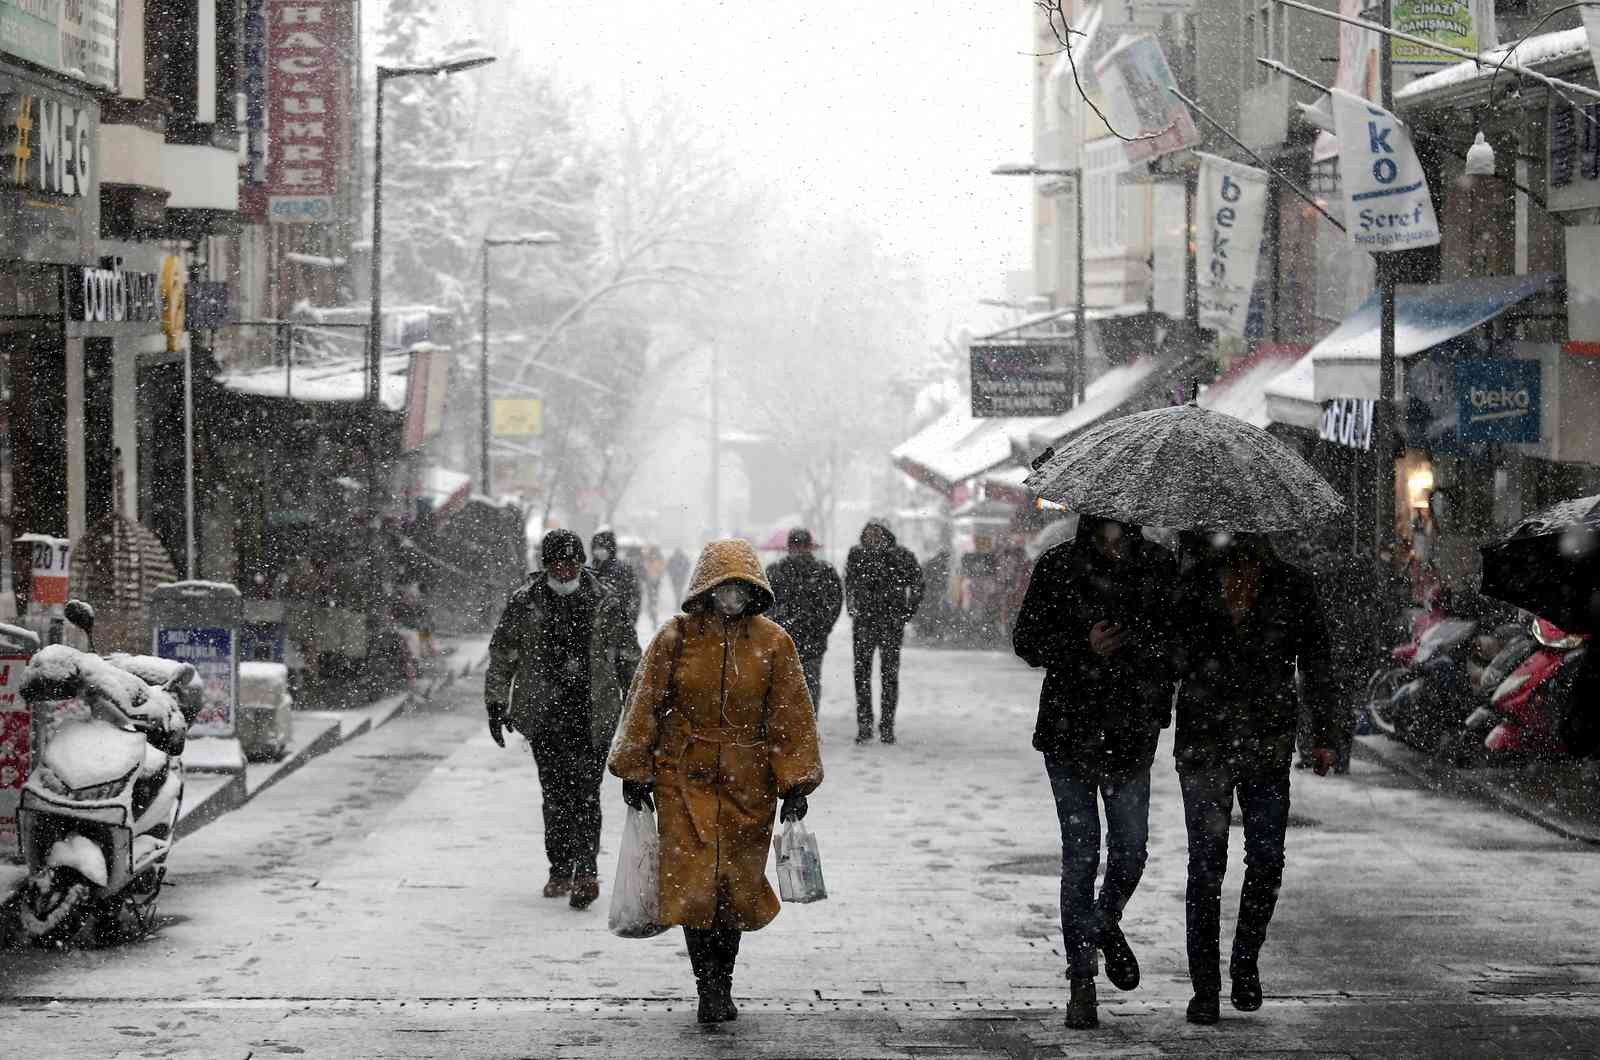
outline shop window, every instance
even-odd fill
[[[139,520],[154,533],[171,556],[186,556],[184,419],[182,362],[169,363],[143,366],[139,369],[137,385]]]

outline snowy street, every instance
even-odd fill
[[[604,924],[622,809],[617,782],[607,780],[602,900],[582,914],[537,896],[544,874],[533,762],[523,753],[496,749],[485,732],[477,679],[461,682],[432,706],[340,748],[178,845],[156,937],[129,947],[89,953],[6,952],[0,1002],[16,1055],[94,1057],[802,1056],[806,1057],[1267,1055],[1591,1056],[1600,1030],[1600,906],[1591,887],[1600,853],[1483,806],[1418,790],[1362,758],[1346,778],[1296,773],[1287,880],[1262,964],[1267,1005],[1249,1016],[1224,1007],[1219,1027],[1187,1026],[1183,933],[1184,838],[1177,786],[1165,746],[1156,762],[1150,866],[1124,922],[1146,973],[1139,991],[1123,995],[1102,980],[1100,1030],[1068,1032],[1056,896],[1059,841],[1040,757],[1028,746],[1039,676],[1005,654],[907,649],[897,746],[854,746],[847,624],[841,624],[826,663],[822,719],[828,780],[810,802],[831,896],[824,904],[787,907],[772,927],[747,938],[734,984],[744,1018],[711,1031],[694,1025],[693,986],[679,931],[646,942],[613,938]],[[1236,830],[1224,928],[1241,877]]]

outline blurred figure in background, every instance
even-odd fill
[[[873,518],[862,530],[859,545],[852,547],[847,557],[845,579],[846,604],[853,621],[853,662],[858,728],[856,743],[863,744],[873,739],[872,667],[874,654],[881,655],[881,692],[879,733],[882,743],[894,744],[900,656],[906,622],[918,611],[924,590],[922,572],[912,552],[898,544],[885,521]]]
[[[637,622],[641,609],[642,600],[638,573],[618,556],[616,533],[608,529],[601,529],[591,538],[592,570],[610,592],[618,598],[631,622]]]
[[[803,527],[790,530],[787,539],[788,556],[766,568],[766,574],[777,601],[769,616],[788,632],[798,652],[814,708],[820,713],[821,673],[829,636],[840,615],[843,601],[843,588],[839,575],[829,564],[815,557],[813,535]]]

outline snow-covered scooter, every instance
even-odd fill
[[[151,928],[175,833],[184,785],[181,755],[189,725],[201,702],[194,667],[146,657],[119,658],[120,665],[60,643],[42,648],[28,663],[19,691],[40,723],[35,727],[44,743],[21,796],[18,817],[20,845],[31,874],[19,893],[19,918],[26,935],[40,944],[98,945],[138,936]],[[67,619],[92,635],[93,611],[75,600],[67,605]]]

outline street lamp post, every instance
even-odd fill
[[[1075,402],[1082,405],[1086,395],[1086,338],[1085,271],[1084,267],[1085,251],[1083,172],[1081,167],[1054,167],[1023,163],[1007,163],[995,167],[992,171],[993,175],[1012,176],[1053,176],[1069,179],[1072,183],[1075,202],[1075,296],[1076,300],[1075,321]]]
[[[505,237],[485,237],[482,242],[482,290],[480,331],[481,345],[480,368],[480,459],[479,477],[480,488],[485,495],[491,496],[490,447],[490,360],[489,343],[490,315],[489,300],[491,280],[489,254],[491,247],[506,246],[554,245],[560,243],[560,236],[553,232],[542,231],[528,235]]]

